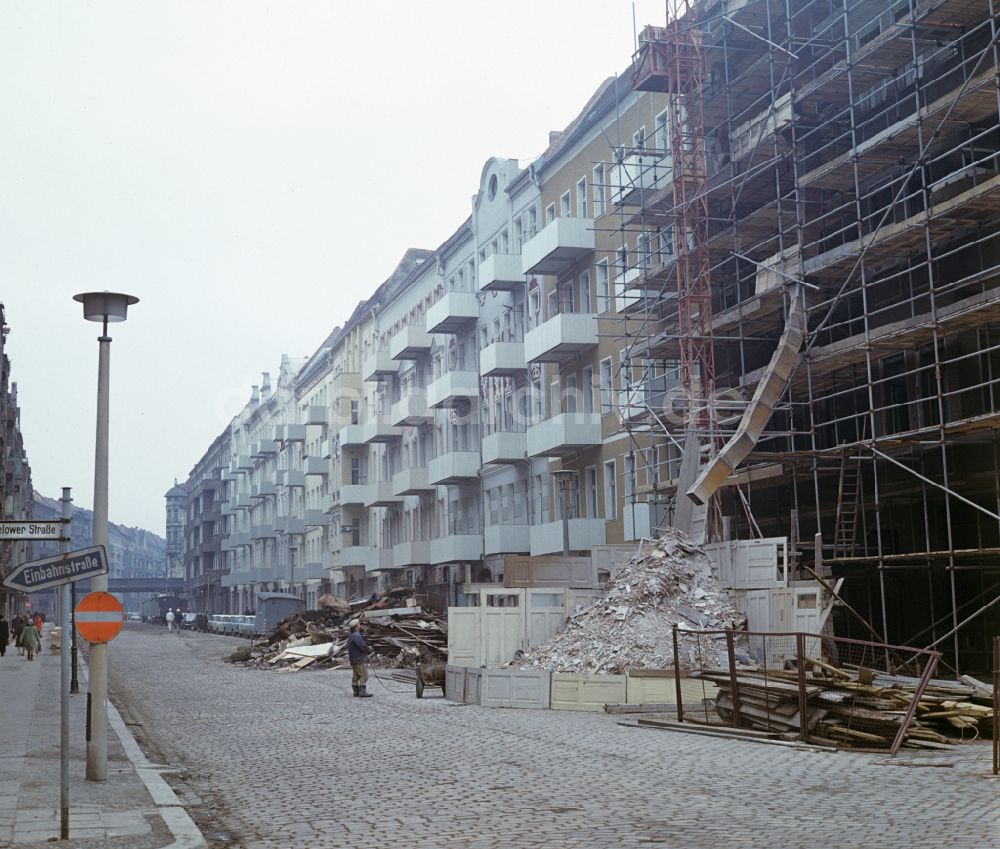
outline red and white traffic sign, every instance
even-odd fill
[[[92,644],[100,644],[108,642],[120,632],[124,619],[124,610],[117,597],[105,592],[91,592],[84,596],[77,605],[75,612],[76,629],[80,636]]]

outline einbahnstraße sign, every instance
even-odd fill
[[[104,546],[94,546],[89,548],[73,551],[47,558],[23,563],[8,575],[3,581],[4,585],[11,589],[28,593],[108,573],[108,563]]]

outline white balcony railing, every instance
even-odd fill
[[[604,545],[606,541],[605,526],[605,519],[571,518],[569,522],[569,551],[589,551],[596,545]],[[535,556],[563,552],[563,522],[559,520],[531,526],[530,533],[530,555]]]
[[[559,313],[531,330],[525,335],[524,350],[526,362],[544,362],[559,363],[597,345],[597,322],[596,315],[592,313],[570,313]]]
[[[380,350],[365,357],[362,368],[362,376],[365,381],[379,381],[389,376],[398,374],[400,363],[392,358],[389,350]]]
[[[428,309],[426,316],[426,325],[429,332],[454,334],[465,327],[475,323],[478,319],[479,309],[477,295],[471,292],[446,292],[439,300]]]
[[[432,335],[428,333],[422,323],[414,323],[400,329],[390,340],[390,354],[393,360],[413,360],[430,353],[433,341]]]
[[[435,491],[435,486],[428,482],[428,469],[424,467],[411,467],[393,475],[392,488],[393,494],[398,496],[415,495]]]
[[[394,545],[392,551],[392,560],[394,568],[401,568],[419,565],[430,565],[430,540],[415,540]]]
[[[493,254],[480,263],[478,275],[478,286],[480,290],[508,290],[524,284],[524,274],[521,269],[521,257],[517,255],[501,254]]]
[[[479,471],[481,467],[480,451],[449,451],[429,461],[427,471],[429,483],[435,485],[447,485],[456,484],[464,480],[478,479]]]
[[[481,451],[483,465],[492,464],[510,464],[522,461],[527,457],[527,436],[525,432],[512,432],[500,431],[488,435],[483,439]]]
[[[453,370],[445,373],[430,383],[427,389],[427,406],[434,408],[442,408],[451,407],[464,402],[467,403],[477,398],[480,392],[479,377],[477,371]]]
[[[480,372],[483,377],[510,376],[526,370],[525,350],[523,342],[497,341],[489,344],[480,351]]]
[[[527,433],[527,453],[529,457],[559,456],[602,444],[601,418],[599,413],[562,413],[529,427]]]
[[[428,401],[426,393],[421,389],[414,389],[394,404],[391,409],[390,421],[393,426],[414,426],[424,424],[433,420],[433,412],[428,409]]]
[[[527,554],[530,550],[530,534],[531,526],[527,524],[500,524],[487,526],[484,532],[484,554]]]
[[[430,564],[437,564],[474,561],[481,560],[483,553],[483,534],[476,533],[474,534],[452,534],[430,541]]]
[[[593,220],[588,218],[559,217],[554,220],[523,246],[521,260],[522,274],[556,275],[595,249],[595,237]]]

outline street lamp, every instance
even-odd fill
[[[76,294],[73,299],[83,305],[84,318],[89,321],[102,322],[102,334],[99,338],[99,359],[93,512],[93,545],[108,546],[108,460],[110,347],[111,339],[108,335],[108,323],[121,322],[126,319],[128,307],[138,302],[138,297],[105,291]],[[88,698],[90,735],[86,755],[86,780],[102,781],[107,779],[107,685],[108,681],[106,644],[91,645],[89,660],[89,687]],[[108,579],[106,575],[91,578],[91,591],[108,591]]]
[[[569,517],[570,495],[575,488],[576,472],[571,470],[563,469],[551,473],[556,480],[560,494],[563,538],[563,555],[567,556],[570,550],[569,537]]]

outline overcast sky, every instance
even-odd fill
[[[408,246],[435,248],[465,219],[485,160],[494,155],[530,162],[546,147],[548,130],[566,127],[603,79],[626,68],[634,46],[633,13],[639,25],[664,22],[664,0],[527,0],[259,2],[56,2],[4,0],[0,12],[0,292],[11,330],[7,345],[22,412],[21,423],[36,488],[52,498],[71,485],[77,506],[92,507],[98,325],[85,322],[73,293],[105,289],[139,296],[126,323],[112,327],[110,519],[164,533],[164,492],[190,469],[242,405],[263,371],[276,372],[282,354],[307,356],[391,271]]]

